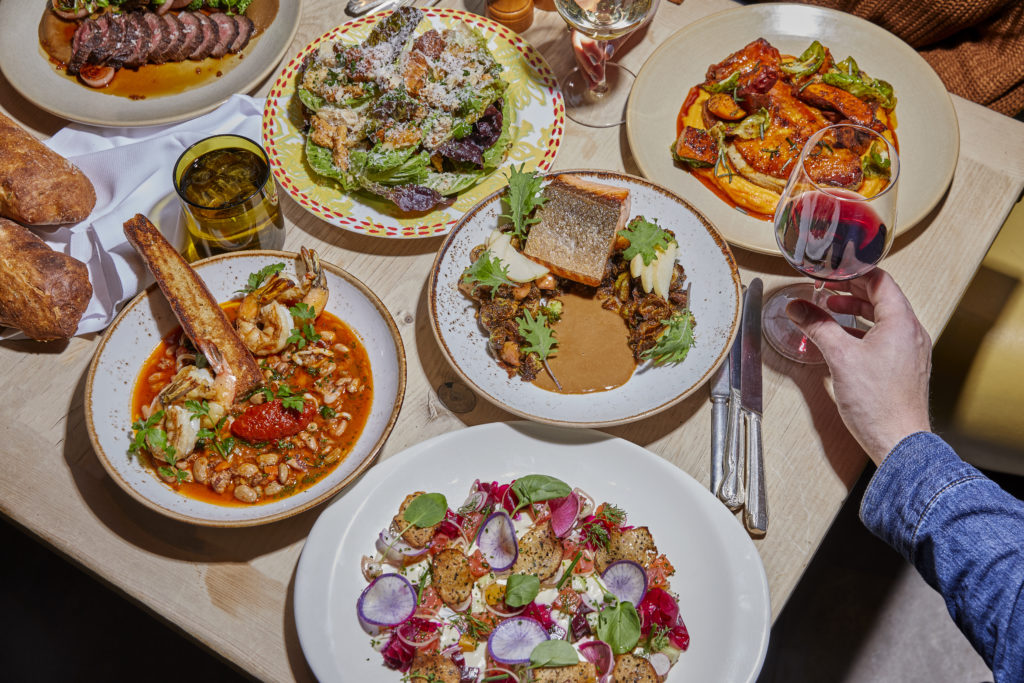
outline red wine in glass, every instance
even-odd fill
[[[817,280],[845,280],[859,277],[874,267],[886,253],[892,239],[892,233],[869,203],[856,193],[839,189],[830,189],[826,191],[811,191],[800,194],[779,210],[783,212],[776,223],[778,242],[783,255],[797,270]]]

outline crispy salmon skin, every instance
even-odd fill
[[[263,384],[263,376],[252,353],[247,349],[223,311],[198,275],[150,221],[144,215],[138,214],[124,223],[124,234],[146,262],[188,337],[207,358],[216,374],[229,373],[234,379],[235,397],[244,396]]]

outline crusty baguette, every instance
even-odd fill
[[[531,227],[524,251],[526,256],[547,267],[556,275],[590,286],[598,286],[603,278],[607,261],[612,249],[616,234],[628,221],[630,209],[629,190],[591,182],[573,175],[560,175],[553,179],[543,191],[547,201],[538,211],[539,222]]]
[[[220,307],[201,279],[152,223],[144,215],[138,214],[123,224],[125,235],[146,262],[188,337],[207,357],[216,374],[229,373],[235,378],[235,397],[243,396],[265,383],[262,374],[253,355],[244,344]]]
[[[93,293],[85,264],[69,256],[55,251],[28,229],[12,221],[0,217],[0,325],[8,325],[22,330],[27,336],[40,341],[69,338],[73,335]]]
[[[88,217],[95,205],[96,195],[91,182],[78,168],[37,140],[12,120],[0,113],[0,215],[28,225],[49,225],[79,222]]]

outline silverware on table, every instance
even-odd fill
[[[742,325],[742,373],[741,385],[742,407],[746,424],[747,499],[745,504],[744,523],[751,534],[762,535],[767,531],[768,514],[764,476],[762,432],[761,424],[763,409],[761,353],[762,337],[761,317],[763,293],[762,281],[756,277],[749,286],[745,295]]]
[[[740,412],[741,394],[742,342],[743,330],[741,326],[734,341],[728,358],[730,389],[723,467],[723,478],[717,493],[720,500],[731,509],[739,508],[743,504],[742,485],[740,474],[742,467],[741,457],[742,437],[742,420]]]
[[[710,487],[711,492],[717,496],[723,477],[724,458],[727,436],[727,415],[730,392],[729,381],[729,371],[730,363],[728,355],[718,370],[712,382],[710,392],[712,404],[711,466]]]
[[[349,0],[345,12],[352,16],[358,16],[371,12],[381,11],[395,7],[405,7],[413,4],[415,0]]]

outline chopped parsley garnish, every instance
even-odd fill
[[[167,478],[174,477],[176,480],[176,484],[180,485],[184,481],[186,480],[189,474],[187,470],[179,469],[175,466],[160,466],[158,469],[161,474]]]
[[[284,263],[270,264],[256,272],[249,275],[246,286],[235,292],[245,293],[249,293],[260,287],[267,278],[282,271],[286,267]]]
[[[326,405],[322,405],[319,409],[320,416],[326,419],[330,419],[336,417],[337,413],[334,409]]]
[[[292,329],[287,341],[290,344],[295,343],[298,349],[303,349],[309,343],[313,343],[322,339],[316,332],[312,322],[316,317],[316,312],[314,308],[308,304],[301,302],[288,309],[291,315],[301,323],[299,328]]]
[[[208,417],[210,408],[208,401],[204,400],[200,402],[195,400],[185,400],[185,407],[190,413],[191,417],[195,418]]]
[[[500,259],[491,256],[490,250],[484,250],[474,262],[464,271],[461,279],[463,283],[471,285],[474,289],[478,286],[486,286],[491,287],[491,299],[495,297],[498,287],[503,284],[514,285],[508,276],[508,267],[503,265]]]
[[[518,170],[512,165],[508,177],[508,192],[504,200],[508,207],[509,213],[500,215],[512,221],[513,227],[513,235],[525,241],[530,225],[539,222],[540,218],[531,215],[537,207],[542,206],[546,200],[541,191],[542,176],[535,172],[527,173],[523,171],[525,164],[521,164]]]
[[[666,250],[669,245],[675,241],[671,234],[658,226],[656,222],[648,221],[641,216],[634,219],[620,234],[628,239],[630,243],[623,253],[623,259],[630,260],[639,253],[642,257],[644,265],[648,265],[657,258],[657,249]]]
[[[650,360],[657,364],[678,363],[684,360],[694,342],[693,330],[695,321],[693,314],[687,309],[675,313],[667,320],[661,321],[665,328],[664,332],[659,336],[655,345],[641,353],[641,359]]]

